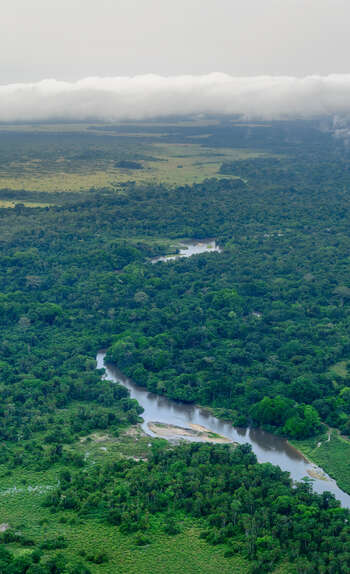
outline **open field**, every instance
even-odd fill
[[[21,203],[25,205],[27,207],[47,207],[53,204],[48,203],[34,202],[22,200],[17,201],[5,200],[0,200],[0,208],[13,208],[17,205],[15,204]]]
[[[226,178],[239,177],[239,174],[227,175],[218,173],[222,163],[248,159],[268,155],[259,150],[236,147],[211,146],[209,141],[211,136],[210,129],[214,124],[190,123],[176,124],[176,130],[173,124],[149,124],[97,125],[89,124],[0,126],[0,189],[36,191],[80,191],[105,188],[113,190],[130,181],[138,183],[164,183],[170,185],[181,185],[197,183],[211,177]],[[120,160],[137,161],[139,169],[124,169],[117,166]]]
[[[158,143],[153,145],[152,153],[157,156],[160,161],[147,163],[147,170],[144,174],[140,173],[140,178],[144,177],[144,181],[150,180],[159,183],[166,183],[172,185],[181,185],[194,183],[198,183],[208,178],[215,177],[222,179],[228,177],[218,173],[218,172],[223,161],[236,161],[240,159],[245,159],[262,155],[258,152],[237,149],[233,150],[224,148],[209,148],[203,147],[198,144],[162,144]]]
[[[199,144],[148,144],[149,160],[142,160],[143,169],[123,169],[115,167],[113,160],[99,161],[99,166],[92,160],[84,166],[74,165],[71,160],[63,158],[54,165],[42,165],[40,159],[13,163],[7,168],[2,168],[0,172],[0,188],[17,189],[25,189],[29,191],[82,191],[92,188],[102,188],[117,189],[119,185],[131,181],[139,183],[164,183],[172,185],[181,185],[201,182],[205,179],[213,177],[224,178],[233,177],[217,173],[223,161],[232,161],[249,157],[257,157],[260,153],[255,151],[202,148]]]

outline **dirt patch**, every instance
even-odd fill
[[[190,424],[190,428],[195,431],[202,433],[204,433],[211,432],[203,426],[196,424]],[[211,434],[213,434],[212,432]]]
[[[113,438],[109,435],[99,435],[98,433],[94,433],[85,437],[82,437],[79,439],[81,443],[84,443],[88,439],[96,443],[108,441],[112,439]]]
[[[227,438],[212,432],[201,425],[191,424],[190,427],[181,427],[174,425],[156,422],[149,422],[148,427],[153,433],[160,437],[169,438],[176,437],[174,436],[192,438],[202,442],[219,443],[229,443],[233,442]]]
[[[114,437],[111,435],[106,434],[92,433],[92,434],[79,438],[80,443],[84,443],[89,440],[95,443],[110,442],[108,443],[114,442],[118,442],[118,438]],[[121,437],[124,436],[135,438],[137,439],[143,436],[147,436],[146,435],[139,424],[132,426],[121,432]]]
[[[123,432],[123,436],[135,437],[146,436],[140,425],[134,425],[130,427]]]
[[[311,477],[317,479],[326,481],[328,480],[327,476],[323,473],[321,469],[314,468],[316,469],[308,469],[307,472]]]

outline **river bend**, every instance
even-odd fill
[[[212,432],[227,438],[231,441],[241,444],[249,443],[259,462],[269,462],[289,472],[294,481],[299,481],[306,477],[312,478],[314,490],[319,493],[326,491],[331,491],[344,507],[350,508],[350,496],[339,488],[334,480],[332,479],[317,466],[307,461],[303,455],[286,440],[263,430],[254,428],[248,428],[244,429],[233,427],[231,423],[220,420],[202,408],[169,399],[150,392],[146,389],[137,385],[113,366],[104,364],[105,353],[100,351],[97,355],[97,368],[105,368],[105,379],[120,383],[128,389],[131,397],[137,400],[144,410],[142,427],[145,433],[151,436],[156,436],[148,427],[149,422],[158,422],[185,428],[189,428],[192,424],[202,426]],[[311,477],[315,474],[323,475],[323,479]],[[168,439],[178,440],[180,436],[177,435]],[[183,440],[195,440],[183,435]]]
[[[282,470],[288,471],[294,481],[299,481],[306,477],[312,478],[313,488],[317,492],[331,491],[340,502],[342,506],[350,509],[350,495],[341,490],[333,480],[317,466],[311,463],[296,449],[287,440],[262,430],[254,428],[235,428],[229,423],[216,418],[204,409],[195,406],[165,398],[150,392],[146,389],[137,385],[123,374],[116,367],[104,364],[104,352],[99,352],[97,356],[97,368],[105,368],[105,378],[119,383],[129,389],[130,397],[137,400],[144,410],[142,427],[145,433],[151,436],[156,436],[149,428],[148,423],[157,422],[184,428],[188,428],[192,425],[199,425],[236,443],[242,444],[247,443],[251,445],[252,449],[260,463],[270,462],[274,465],[278,465]],[[221,250],[214,240],[196,241],[179,244],[180,252],[175,255],[157,257],[151,260],[151,263],[164,262],[207,252],[220,252]],[[180,435],[168,436],[169,440],[178,440]],[[185,440],[197,440],[184,435],[180,436]]]

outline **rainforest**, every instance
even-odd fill
[[[96,364],[96,354],[103,349],[107,361],[142,388],[176,403],[202,406],[212,415],[239,428],[260,429],[285,439],[330,476],[344,492],[350,494],[350,152],[348,141],[319,120],[249,122],[217,117],[206,120],[195,118],[143,122],[0,125],[0,572],[8,574],[160,573],[202,572],[343,574],[350,571],[350,513],[331,492],[314,493],[312,476],[293,483],[288,473],[270,463],[259,464],[249,445],[211,444],[205,440],[168,440],[147,434],[141,425],[143,409],[122,384],[108,379]],[[209,245],[218,246],[188,257],[170,258],[192,241]]]

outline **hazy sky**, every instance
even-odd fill
[[[1,0],[0,65],[0,121],[60,119],[107,119],[144,118],[170,114],[240,113],[246,117],[311,117],[317,115],[350,116],[350,35],[348,31],[350,19],[350,0]]]
[[[350,0],[1,0],[0,69],[0,84],[35,81],[45,78],[53,78],[72,81],[88,76],[113,76],[152,73],[164,75],[191,74],[206,74],[212,72],[223,72],[233,75],[291,75],[296,76],[350,72],[350,36],[349,32],[350,12]]]

